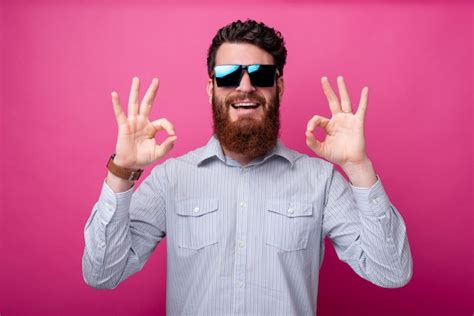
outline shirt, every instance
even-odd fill
[[[83,256],[83,275],[86,283],[95,288],[114,288],[129,276],[141,269],[159,242],[166,236],[167,256],[166,315],[315,315],[319,274],[324,254],[324,238],[329,237],[340,260],[344,261],[361,277],[379,286],[390,288],[403,287],[412,277],[412,259],[403,218],[386,195],[380,179],[370,188],[354,187],[327,161],[286,148],[280,139],[272,151],[244,166],[224,154],[214,134],[206,145],[177,158],[171,158],[154,167],[134,193],[132,189],[121,193],[114,193],[104,180],[101,194],[85,226],[85,248]]]

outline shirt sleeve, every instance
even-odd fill
[[[92,212],[85,226],[84,234],[85,240],[85,247],[82,260],[83,277],[86,283],[94,288],[113,289],[129,276],[142,269],[145,263],[162,238],[166,235],[166,220],[164,191],[166,190],[166,178],[163,168],[159,165],[154,168],[151,173],[141,184],[134,193],[132,188],[125,192],[115,193],[104,180],[99,199],[93,207]]]
[[[324,236],[329,236],[339,259],[345,262],[361,277],[381,287],[392,288],[402,287],[408,283],[412,276],[412,258],[406,231],[406,227],[401,215],[389,199],[385,192],[381,180],[377,175],[377,182],[370,188],[356,187],[350,184],[337,170],[333,168],[327,192],[325,208],[323,218],[323,226]]]

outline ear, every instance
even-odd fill
[[[279,77],[277,80],[277,86],[279,94],[279,99],[281,100],[283,95],[285,86],[283,77]]]
[[[209,78],[207,85],[207,91],[209,102],[209,104],[213,105],[212,104],[213,85],[213,79],[211,78]]]

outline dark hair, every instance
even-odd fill
[[[207,62],[208,72],[210,78],[215,65],[216,53],[219,47],[225,42],[236,43],[247,43],[252,44],[264,50],[272,55],[280,76],[283,76],[283,69],[286,62],[287,52],[283,38],[280,32],[267,26],[262,22],[259,23],[253,20],[248,19],[244,22],[237,20],[227,25],[218,30],[212,41],[212,43],[208,50]]]

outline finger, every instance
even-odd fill
[[[363,121],[364,119],[366,114],[368,102],[368,87],[364,87],[362,90],[359,105],[356,114],[356,116],[360,117]]]
[[[157,160],[165,155],[172,149],[177,138],[178,137],[174,135],[166,138],[166,140],[161,144],[160,145],[156,145],[155,150],[155,156]]]
[[[312,133],[313,132],[315,128],[319,126],[325,130],[330,120],[324,117],[318,115],[315,115],[308,121],[307,126],[307,131],[311,132]]]
[[[125,124],[127,123],[127,119],[122,109],[120,102],[119,97],[117,92],[113,91],[111,94],[114,111],[117,122],[120,125]]]
[[[166,130],[167,134],[171,136],[171,135],[175,135],[174,126],[165,118],[161,118],[150,123],[153,125],[153,126],[157,131]]]
[[[331,112],[334,115],[341,112],[342,111],[337,97],[330,85],[328,80],[327,77],[322,77],[321,81],[323,89],[324,92],[327,98]]]
[[[322,150],[322,146],[321,142],[317,140],[314,136],[312,132],[308,131],[305,132],[306,138],[306,142],[307,146],[313,150],[316,154],[321,155]]]
[[[139,111],[140,114],[146,116],[147,118],[151,110],[153,102],[156,96],[157,91],[159,86],[159,81],[157,78],[153,78],[152,82],[149,87],[141,103]]]
[[[138,113],[138,109],[139,89],[140,85],[138,76],[132,79],[132,83],[129,97],[128,114],[129,118],[136,116]]]
[[[342,76],[337,77],[338,90],[339,88],[339,94],[341,99],[341,103],[342,111],[345,113],[351,113],[352,109],[350,100],[344,81]]]

